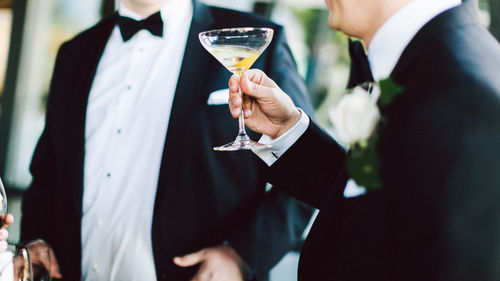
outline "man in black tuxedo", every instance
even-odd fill
[[[199,31],[238,26],[272,27],[275,39],[254,65],[268,72],[309,114],[312,109],[286,43],[282,27],[253,15],[204,5],[197,1],[181,0],[122,0],[118,12],[61,46],[55,66],[48,104],[46,126],[35,152],[31,168],[33,183],[24,196],[21,240],[43,238],[53,246],[64,280],[187,280],[210,277],[202,280],[266,280],[268,272],[286,252],[297,245],[312,213],[312,208],[277,190],[268,187],[262,176],[262,166],[252,152],[214,153],[212,147],[228,142],[237,135],[237,123],[227,114],[228,84],[230,73],[203,48],[198,40]],[[256,133],[250,132],[251,138],[259,138]]]
[[[328,0],[330,26],[348,35],[362,39],[368,47],[368,58],[375,81],[389,77],[403,89],[389,106],[381,109],[382,121],[375,133],[380,137],[376,149],[379,158],[381,189],[369,191],[358,186],[358,192],[352,196],[345,166],[346,153],[336,142],[300,112],[282,90],[262,72],[251,70],[240,78],[232,77],[230,81],[230,107],[233,117],[238,117],[241,100],[235,93],[235,87],[240,83],[244,92],[256,100],[246,105],[247,125],[271,138],[271,143],[290,143],[272,162],[264,151],[257,153],[269,166],[266,179],[277,187],[281,187],[292,195],[321,209],[304,245],[299,266],[299,279],[305,281],[338,280],[371,280],[500,281],[500,80],[498,74],[500,67],[500,45],[478,22],[477,1],[443,1]],[[297,135],[293,140],[282,141],[290,135]]]

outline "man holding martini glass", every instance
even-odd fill
[[[303,247],[299,267],[299,281],[379,280],[384,281],[436,280],[441,281],[500,280],[500,138],[500,81],[498,77],[500,62],[500,44],[480,25],[477,1],[439,0],[326,0],[330,13],[329,26],[350,36],[360,38],[368,47],[368,57],[361,51],[355,61],[364,61],[372,73],[358,82],[368,82],[370,92],[360,87],[345,96],[331,112],[336,131],[351,147],[349,153],[305,115],[275,82],[259,70],[249,70],[240,77],[233,76],[229,83],[231,91],[230,108],[234,118],[240,117],[242,102],[248,127],[267,136],[266,143],[283,147],[282,153],[272,158],[272,151],[258,150],[254,151],[268,165],[267,180],[321,210]],[[242,100],[238,87],[252,99]]]

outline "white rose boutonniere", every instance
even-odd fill
[[[402,88],[397,85],[390,78],[379,81],[380,95],[377,101],[373,100],[367,91],[360,87],[355,88],[353,91],[345,95],[329,112],[330,119],[338,136],[340,141],[350,146],[350,150],[346,162],[346,168],[349,175],[359,186],[363,186],[368,190],[373,190],[380,189],[382,186],[379,176],[379,172],[380,166],[378,152],[378,138],[377,131],[378,125],[381,119],[381,112],[378,107],[383,108],[389,106],[396,97],[402,92]]]
[[[368,140],[374,131],[376,126],[380,119],[380,112],[374,101],[370,98],[369,93],[360,87],[356,87],[352,93],[344,95],[344,97],[330,111],[330,119],[341,141],[346,144],[351,145]]]

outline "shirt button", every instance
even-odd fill
[[[109,178],[111,177],[111,174],[109,173],[108,172],[106,176]]]
[[[95,264],[92,268],[93,271],[95,272],[99,272],[98,268]]]
[[[118,129],[117,132],[119,134],[122,132],[121,129]]]
[[[131,90],[132,88],[132,86],[131,85],[127,85],[126,89],[127,87],[127,90]]]

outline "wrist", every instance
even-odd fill
[[[290,116],[282,125],[278,133],[274,136],[271,138],[275,139],[279,138],[291,129],[300,121],[302,112],[297,108],[295,106],[293,110],[290,115]]]

